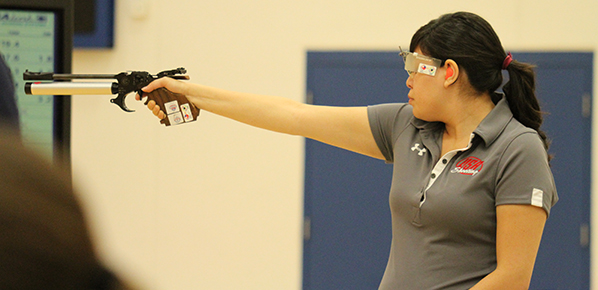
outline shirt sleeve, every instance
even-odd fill
[[[558,200],[558,197],[553,177],[547,158],[547,153],[540,138],[536,132],[525,132],[514,138],[503,153],[503,155],[500,159],[497,175],[496,192],[496,196],[495,200],[496,206],[507,204],[522,204],[531,205],[543,208],[550,215],[550,210]]]
[[[373,136],[387,163],[392,163],[394,159],[393,148],[398,134],[396,128],[400,128],[409,123],[413,116],[410,109],[411,107],[404,103],[394,103],[390,104],[384,104],[369,106],[368,109],[368,117]]]

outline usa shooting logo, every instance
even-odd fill
[[[471,156],[467,158],[458,162],[455,166],[455,168],[451,170],[451,173],[458,173],[464,175],[468,175],[473,176],[479,173],[482,169],[484,165],[483,161],[476,157]]]

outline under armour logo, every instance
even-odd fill
[[[414,147],[411,148],[411,152],[412,151],[418,150],[419,151],[418,155],[421,156],[423,156],[426,151],[428,151],[424,148],[419,148],[420,144],[418,143],[414,144]]]

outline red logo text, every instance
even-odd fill
[[[453,170],[451,170],[451,173],[457,173],[465,175],[475,175],[481,171],[483,167],[484,163],[483,161],[476,157],[472,156],[458,162]]]

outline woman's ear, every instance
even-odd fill
[[[449,59],[445,61],[445,66],[444,64],[445,70],[445,87],[447,87],[453,84],[457,81],[459,74],[459,68],[455,61]]]

